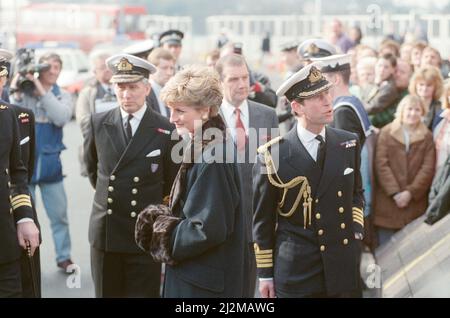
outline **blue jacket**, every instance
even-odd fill
[[[60,154],[62,150],[66,149],[62,141],[63,137],[63,128],[50,122],[42,123],[36,122],[35,132],[36,140],[36,150],[35,167],[31,182],[32,184],[43,183],[52,183],[61,181],[63,179],[61,159],[60,158]],[[60,93],[59,87],[55,85],[52,90],[53,94],[58,97]]]

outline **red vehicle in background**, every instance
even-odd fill
[[[21,8],[17,23],[17,47],[23,47],[32,43],[52,41],[78,43],[80,48],[88,53],[95,45],[106,42],[111,42],[119,39],[124,39],[137,40],[145,38],[145,33],[141,18],[147,14],[146,8],[142,6],[119,5],[109,4],[84,4],[37,3],[27,5]]]

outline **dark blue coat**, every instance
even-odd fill
[[[245,228],[245,218],[240,195],[240,185],[238,169],[236,163],[209,163],[203,162],[194,164],[187,173],[182,197],[173,208],[173,214],[183,219],[174,229],[171,237],[172,255],[177,264],[173,266],[166,265],[164,296],[178,298],[185,297],[244,297],[247,287],[244,277],[246,272],[245,259],[248,255],[247,240]]]

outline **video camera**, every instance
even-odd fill
[[[28,95],[32,95],[35,87],[34,82],[26,78],[26,74],[35,74],[33,73],[44,71],[49,69],[50,65],[46,63],[38,64],[35,63],[35,54],[34,49],[26,48],[19,48],[16,54],[15,71],[20,74],[17,83],[18,90]]]

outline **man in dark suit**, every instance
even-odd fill
[[[329,89],[331,85],[324,77],[315,64],[310,64],[295,74],[280,87],[277,94],[286,96],[297,118],[298,123],[286,136],[276,138],[257,150],[260,154],[254,168],[254,229],[255,251],[261,296],[266,297],[349,297],[359,294],[359,270],[358,266],[359,244],[363,231],[363,198],[359,168],[360,154],[358,140],[354,134],[325,126],[333,120],[333,112]]]
[[[15,113],[19,126],[21,157],[23,164],[26,166],[28,174],[28,184],[33,174],[35,154],[35,121],[33,112],[25,108],[15,105],[7,104]],[[30,260],[27,250],[23,250],[20,261],[21,265],[22,289],[22,296],[28,298],[40,297],[41,292],[40,281],[40,263],[39,248],[36,248],[34,254]],[[13,55],[8,51],[4,50],[0,50],[0,69],[2,69],[0,76],[0,95],[2,94],[4,86],[8,76],[8,64]],[[33,220],[39,230],[40,229],[34,204],[32,204],[33,208]],[[39,236],[39,243],[42,241]],[[1,104],[5,102],[0,100]]]
[[[252,226],[253,213],[252,212],[252,198],[253,194],[252,185],[252,169],[257,153],[257,148],[271,139],[279,135],[277,114],[274,109],[265,105],[248,100],[250,88],[249,73],[245,59],[242,55],[232,54],[223,57],[219,59],[216,65],[216,69],[220,76],[224,96],[221,107],[220,112],[233,138],[238,150],[239,165],[242,188],[242,197],[247,198],[243,201],[246,224],[246,236],[250,253],[250,257],[247,261],[249,269],[245,278],[248,280],[247,285],[247,297],[254,297],[256,278],[256,264],[253,251]]]
[[[112,81],[120,107],[104,113],[92,115],[89,132],[85,137],[84,152],[88,175],[91,183],[96,189],[89,228],[89,239],[91,246],[91,255],[92,273],[97,297],[159,297],[161,265],[154,262],[151,256],[143,253],[135,243],[134,234],[136,217],[147,205],[162,203],[165,196],[169,194],[177,169],[171,158],[172,141],[171,134],[173,127],[167,119],[152,111],[145,103],[145,97],[151,91],[147,76],[156,70],[153,65],[142,59],[126,54],[119,54],[109,58],[106,63],[113,72]]]
[[[20,246],[24,249],[29,248],[31,256],[39,245],[39,231],[34,223],[31,201],[27,185],[27,171],[21,160],[20,147],[20,137],[18,125],[14,112],[6,103],[0,103],[0,167],[1,171],[0,176],[0,298],[7,297],[22,297],[20,259],[21,251]],[[0,66],[0,72],[5,70]]]

